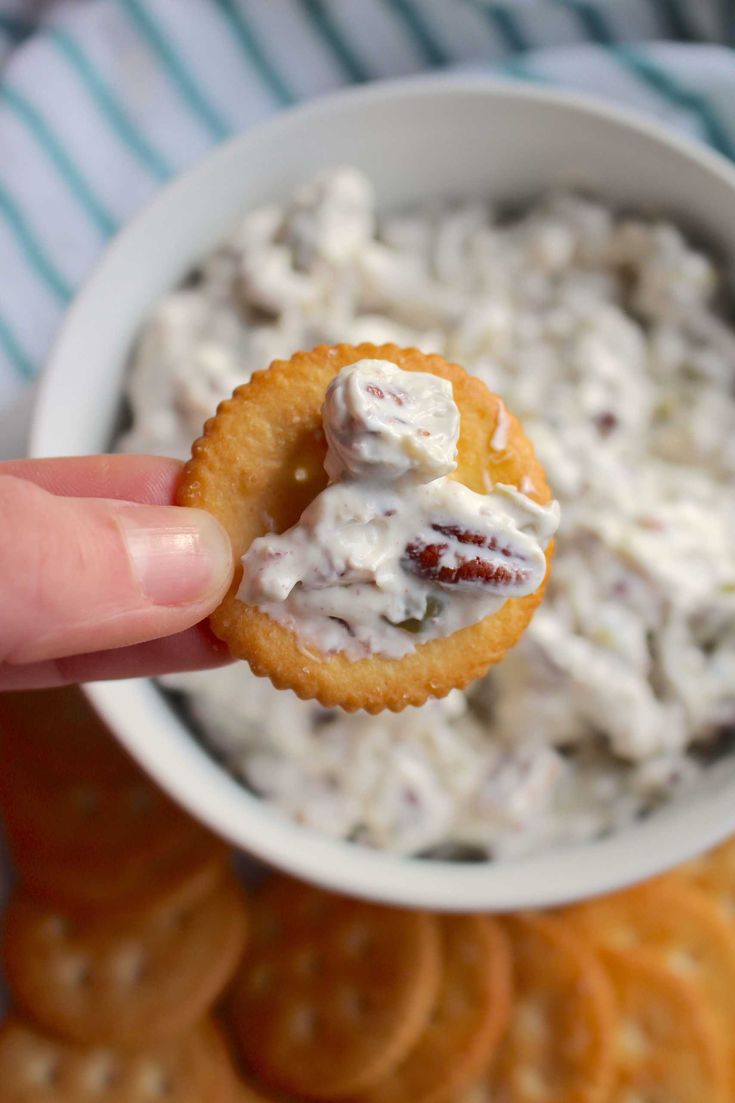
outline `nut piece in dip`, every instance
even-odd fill
[[[337,346],[301,353],[258,374],[221,407],[195,446],[180,489],[179,502],[213,511],[229,531],[243,568],[211,622],[215,632],[259,674],[327,706],[396,711],[469,684],[517,642],[542,596],[559,513],[532,448],[515,419],[481,383],[439,357],[389,346]],[[493,449],[493,436],[503,426],[503,450]],[[522,492],[520,486],[534,486],[533,497]]]

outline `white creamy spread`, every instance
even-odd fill
[[[395,716],[327,712],[252,676],[244,664],[164,680],[185,695],[192,719],[219,756],[263,797],[313,829],[401,852],[453,852],[464,847],[497,855],[525,853],[612,830],[696,780],[703,769],[697,755],[735,721],[735,339],[719,290],[716,265],[669,221],[616,214],[601,203],[566,194],[547,196],[520,215],[498,219],[487,203],[435,204],[377,217],[371,183],[353,169],[340,169],[304,188],[290,201],[249,212],[187,282],[155,306],[135,352],[128,387],[133,423],[123,447],[184,457],[218,401],[265,364],[321,342],[393,341],[455,359],[505,398],[536,446],[564,515],[546,599],[518,647],[468,694],[456,694]]]
[[[340,652],[353,660],[373,655],[397,659],[415,650],[416,643],[447,636],[498,611],[507,599],[532,593],[542,584],[546,568],[544,549],[558,526],[558,504],[542,507],[512,487],[500,485],[484,496],[447,477],[455,467],[460,415],[449,382],[430,374],[404,371],[387,361],[363,360],[344,368],[328,386],[322,417],[328,446],[325,467],[333,482],[311,502],[296,525],[282,535],[269,534],[255,539],[242,559],[244,573],[237,597],[294,631],[301,646],[325,654]]]
[[[424,483],[448,474],[455,469],[460,417],[449,382],[431,374],[403,371],[388,361],[364,360],[343,369],[328,387],[323,408],[323,424],[328,447],[325,468],[332,482],[344,477],[392,482],[409,475],[415,482]]]

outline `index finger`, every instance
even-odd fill
[[[175,494],[183,465],[180,461],[165,457],[138,455],[104,455],[18,460],[0,462],[0,476],[9,475],[29,481],[57,496],[106,498],[146,504],[163,505],[175,504]]]

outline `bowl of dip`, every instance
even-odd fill
[[[31,436],[32,455],[85,454],[119,448],[184,456],[218,400],[271,359],[323,342],[396,341],[455,359],[505,398],[533,439],[563,513],[549,595],[518,649],[473,690],[394,715],[339,714],[277,691],[240,665],[200,674],[89,685],[89,697],[124,745],[165,789],[214,830],[258,859],[334,889],[384,902],[458,911],[550,906],[621,887],[684,860],[735,831],[735,565],[735,331],[728,321],[729,260],[735,256],[735,170],[719,156],[626,113],[565,93],[462,75],[379,84],[319,100],[227,143],[164,190],[116,239],[70,311],[40,387]]]

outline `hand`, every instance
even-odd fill
[[[172,505],[181,468],[178,461],[141,456],[105,456],[0,462],[0,690],[33,688],[100,679],[140,676],[219,665],[230,660],[228,651],[201,622],[218,604],[231,582],[233,567],[230,539],[215,518],[202,511]]]

